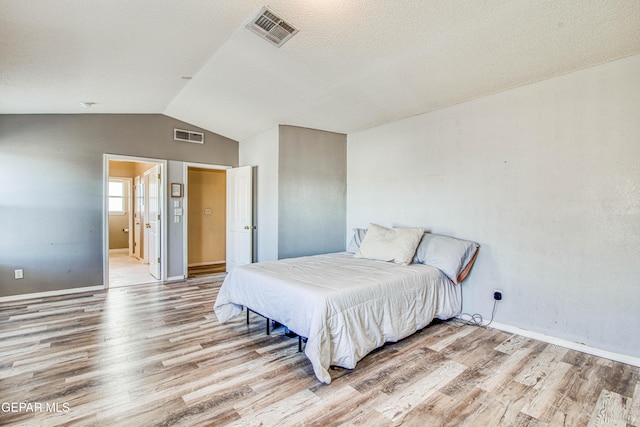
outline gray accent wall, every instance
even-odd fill
[[[184,223],[184,214],[181,218],[181,222],[177,224],[172,221],[173,216],[172,213],[174,209],[172,203],[177,200],[180,202],[180,206],[184,209],[184,197],[177,199],[178,198],[167,197],[167,201],[169,205],[167,212],[169,216],[167,235],[168,246],[167,249],[167,274],[168,278],[176,278],[183,277],[186,273],[184,270],[185,261],[184,232],[183,221]],[[185,185],[184,178],[184,163],[181,161],[170,160],[167,166],[167,178],[169,183],[180,183]]]
[[[254,166],[256,181],[254,188],[257,204],[256,227],[257,262],[345,250],[346,216],[346,151],[347,135],[286,125],[281,125],[241,142],[239,150],[240,164]]]
[[[314,254],[336,252],[345,250],[344,236],[346,231],[346,135],[324,131],[291,126],[281,125],[279,129],[278,232],[278,255],[280,259]]]
[[[169,160],[168,177],[174,182],[182,182],[182,161],[234,166],[238,165],[238,142],[162,115],[0,115],[0,259],[0,297],[39,292],[103,285],[103,243],[102,239],[103,179],[103,154],[112,154]],[[182,224],[168,224],[168,277],[182,274]],[[173,142],[173,127],[205,133],[205,145]],[[14,280],[14,269],[24,269],[24,279]]]

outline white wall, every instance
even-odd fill
[[[468,280],[463,283],[464,311],[490,317],[493,289],[501,289],[505,293],[496,315],[496,322],[634,357],[640,356],[640,335],[636,330],[640,321],[640,205],[640,56],[636,56],[353,134],[348,137],[347,229],[376,222],[386,225],[414,225],[481,243],[478,260]]]
[[[256,219],[256,235],[255,244],[257,248],[257,261],[278,260],[278,186],[279,128],[275,127],[247,140],[243,141],[239,144],[239,165],[243,166],[248,165],[255,166],[257,178],[254,183],[256,187],[254,191],[257,196]]]

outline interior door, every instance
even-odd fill
[[[150,169],[149,177],[148,190],[149,195],[147,204],[148,220],[145,226],[148,230],[148,246],[146,246],[148,254],[150,273],[155,279],[161,279],[160,266],[160,223],[160,190],[161,186],[160,167],[161,166],[157,165]]]
[[[230,271],[237,266],[252,263],[253,259],[253,231],[255,227],[253,223],[253,182],[251,165],[227,170],[226,180],[227,198],[226,203],[227,209],[226,256],[226,270]]]
[[[144,196],[143,189],[144,187],[140,176],[136,176],[134,183],[134,216],[133,220],[134,224],[133,239],[133,255],[138,259],[142,258],[141,250],[142,232],[142,220],[143,222],[142,214],[143,200]]]
[[[148,204],[149,196],[149,181],[150,171],[148,170],[143,173],[143,202],[142,215],[144,227],[143,226],[142,247],[141,249],[143,262],[146,264],[149,264],[149,226],[148,228],[149,220]]]

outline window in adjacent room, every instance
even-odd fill
[[[123,215],[126,213],[127,199],[127,182],[124,180],[115,179],[111,178],[113,179],[109,179],[109,188],[108,209],[110,214],[119,214]]]

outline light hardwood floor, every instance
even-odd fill
[[[223,326],[216,321],[212,308],[223,274],[176,283],[141,285],[88,293],[4,303],[0,304],[0,425],[148,426],[153,425],[270,425],[453,426],[640,426],[640,369],[488,328],[455,325],[447,322],[435,323],[401,342],[387,345],[364,358],[354,370],[333,370],[331,385],[319,384],[305,355],[297,352],[297,340],[285,337],[279,328],[266,337],[263,319],[254,314],[247,326],[244,315]]]
[[[138,285],[148,283],[160,283],[161,281],[154,278],[150,273],[149,264],[146,264],[142,261],[130,256],[128,249],[113,249],[109,251],[109,283],[112,288],[123,286]]]

